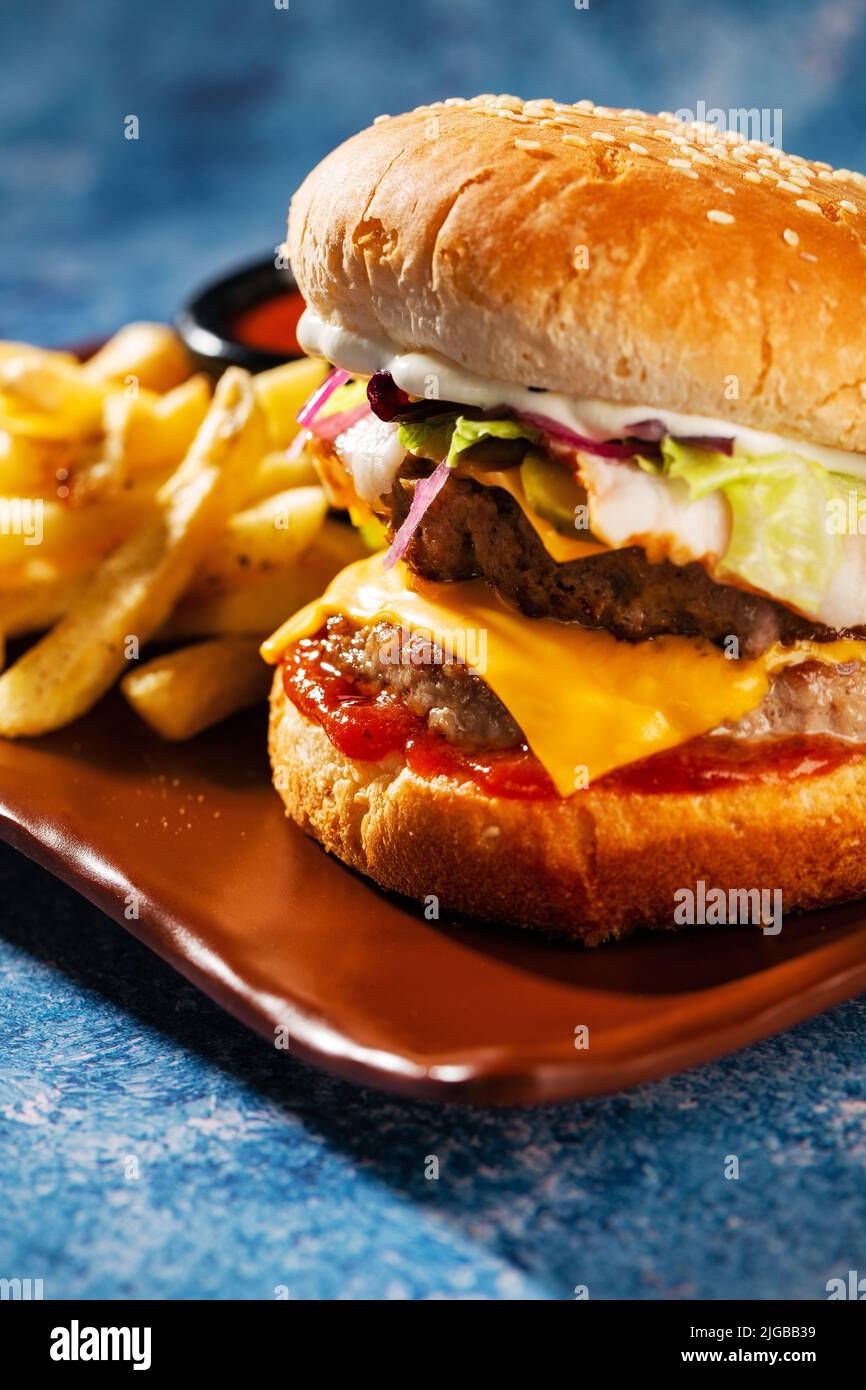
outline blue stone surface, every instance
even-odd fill
[[[305,1069],[246,1032],[94,909],[9,850],[0,850],[0,1277],[44,1278],[46,1296],[273,1298],[283,1288],[295,1298],[570,1298],[579,1284],[597,1298],[822,1298],[827,1279],[866,1268],[866,1007],[858,1000],[724,1061],[614,1098],[539,1111],[454,1111],[384,1099]],[[564,0],[377,0],[292,0],[284,10],[265,0],[67,1],[60,7],[5,5],[0,12],[0,335],[60,344],[109,331],[134,316],[169,317],[194,285],[280,241],[288,193],[321,154],[376,115],[451,94],[498,91],[671,110],[710,106],[781,108],[788,148],[852,168],[866,167],[866,8],[854,0],[626,4],[592,0],[584,12]],[[123,139],[126,116],[139,117],[140,140]],[[427,1155],[440,1158],[439,1180],[424,1178]],[[739,1157],[739,1180],[723,1176],[729,1155]]]

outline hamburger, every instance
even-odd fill
[[[299,326],[300,343],[335,369],[300,418],[329,495],[383,548],[339,574],[324,595],[288,621],[262,648],[276,666],[269,724],[274,781],[290,816],[347,864],[436,913],[447,909],[596,944],[642,925],[680,926],[676,905],[695,884],[736,892],[773,889],[789,911],[856,897],[866,889],[866,278],[866,179],[732,133],[631,110],[487,96],[442,102],[378,121],[330,154],[305,180],[290,205],[287,253],[307,307]]]

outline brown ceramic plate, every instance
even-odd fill
[[[69,730],[38,740],[0,744],[0,835],[73,886],[128,928],[232,1013],[273,1040],[275,1027],[288,1027],[292,1053],[350,1078],[417,1097],[492,1103],[531,1103],[606,1092],[680,1070],[766,1036],[866,989],[866,912],[862,904],[792,920],[776,938],[747,927],[646,935],[590,952],[477,925],[426,921],[420,911],[380,892],[333,860],[286,821],[268,778],[263,713],[241,716],[187,745],[172,746],[152,739],[116,696]],[[589,1049],[575,1050],[577,1026],[589,1026]]]

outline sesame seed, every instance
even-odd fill
[[[706,214],[707,219],[714,223],[723,224],[732,224],[735,220],[733,215],[727,212],[714,209],[710,209]]]
[[[597,131],[593,131],[591,134],[591,138],[595,140],[607,143],[614,143],[615,138],[611,133]]]
[[[585,111],[595,111],[595,104],[589,99],[582,99],[574,104],[577,109]]]
[[[839,206],[844,210],[851,213],[856,213],[858,210],[855,204],[846,199],[841,199]]]
[[[679,169],[687,170],[691,168],[691,164],[688,160],[679,158],[672,158],[667,161],[672,166]]]
[[[749,171],[744,174],[744,180],[754,183],[760,184],[761,180],[759,174],[754,171]]]
[[[692,156],[693,163],[712,166],[713,162],[711,157],[702,152],[695,152]]]
[[[587,142],[585,138],[581,136],[572,134],[564,134],[561,138],[563,143],[574,146],[586,146]]]
[[[729,195],[734,195],[735,191],[732,187],[728,186],[721,186],[721,191]]]
[[[803,251],[799,253],[802,260],[812,263],[817,262],[817,256],[812,253]]]
[[[516,148],[531,151],[541,150],[541,142],[536,140],[530,140],[519,138],[515,138],[513,142]]]
[[[788,285],[793,292],[797,293],[801,293],[801,287],[798,282],[793,279],[789,277],[787,280]]]
[[[644,127],[640,126],[632,126],[634,125],[624,127],[624,131],[626,134],[639,135],[644,135],[646,132]]]
[[[821,214],[822,210],[820,206],[813,201],[805,199],[796,199],[796,206],[806,211]]]
[[[798,246],[800,238],[796,231],[789,228],[786,228],[783,232],[783,237],[787,244],[791,246]]]
[[[630,142],[629,149],[636,154],[647,155],[649,151],[642,145],[635,142]]]
[[[782,189],[789,192],[798,193],[801,191],[797,186],[786,180],[779,180],[777,184],[777,188]]]
[[[692,168],[681,168],[677,170],[681,175],[693,179],[698,179],[699,175],[697,171]]]
[[[826,181],[832,181],[835,177],[833,171],[823,168],[818,171],[818,179]]]
[[[385,113],[375,116],[373,124],[376,125],[383,123],[390,119],[390,115]]]

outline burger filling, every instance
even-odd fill
[[[860,457],[815,446],[816,461],[805,456],[801,442],[773,453],[750,453],[732,436],[670,436],[661,420],[643,419],[622,427],[633,433],[617,440],[587,440],[537,412],[513,413],[411,398],[384,372],[366,381],[354,381],[337,390],[312,447],[333,501],[383,523],[392,554],[425,578],[451,582],[480,576],[527,615],[604,627],[623,640],[638,641],[664,633],[702,636],[721,645],[735,637],[745,655],[759,653],[777,641],[831,640],[838,635],[866,636],[866,480],[840,470],[866,466]]]
[[[283,661],[285,691],[350,756],[377,760],[396,750],[434,772],[447,749],[455,776],[481,758],[505,761],[519,794],[570,795],[583,768],[590,781],[674,754],[714,763],[718,752],[802,740],[814,750],[822,740],[856,749],[866,737],[866,457],[705,420],[482,382],[431,356],[409,354],[365,378],[337,371],[300,418],[330,500],[380,536],[385,558],[363,563],[265,644],[267,659]],[[495,659],[489,669],[433,638],[444,621],[489,634]],[[450,400],[413,393],[431,368],[436,389],[452,388]]]
[[[699,562],[677,565],[667,559],[652,563],[643,548],[603,549],[596,554],[565,562],[554,561],[517,502],[506,491],[457,476],[452,479],[415,530],[404,558],[415,573],[435,581],[454,581],[482,577],[526,615],[606,628],[619,638],[634,642],[668,633],[703,637],[721,646],[735,636],[743,656],[759,655],[776,641],[789,642],[803,638],[830,641],[837,633],[764,596],[714,581]],[[384,502],[384,516],[392,534],[406,521],[413,493],[415,464],[403,470]]]
[[[382,621],[357,627],[343,616],[330,617],[320,634],[295,648],[293,660],[306,667],[313,665],[342,675],[356,690],[357,697],[369,697],[385,692],[398,697],[409,711],[450,744],[471,751],[514,749],[527,743],[523,732],[484,679],[450,656],[430,637]],[[859,663],[834,665],[806,662],[777,672],[761,705],[739,720],[719,726],[713,733],[743,740],[769,736],[824,735],[866,744],[866,666]]]

